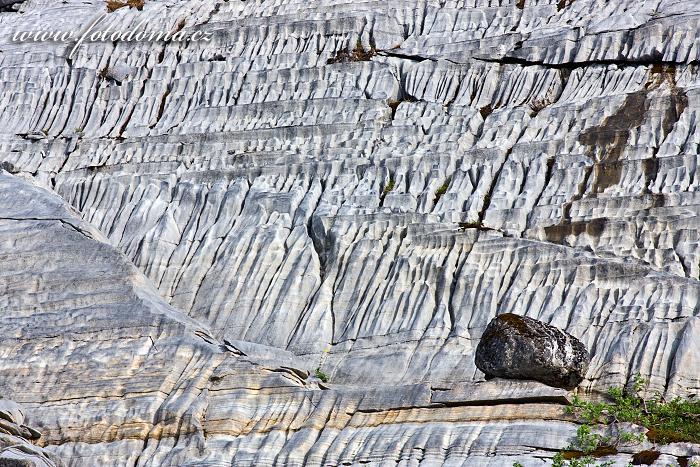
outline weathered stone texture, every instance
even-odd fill
[[[25,417],[24,409],[18,404],[8,399],[0,399],[0,466],[9,467],[61,467],[65,465],[57,456],[43,449],[32,444],[41,437],[41,433],[31,427],[24,425]]]

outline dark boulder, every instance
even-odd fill
[[[13,164],[7,161],[3,161],[1,162],[0,163],[0,171],[3,170],[9,173],[14,174],[18,172]]]
[[[10,13],[17,12],[20,6],[25,0],[0,0],[0,12]]]
[[[585,346],[578,339],[555,327],[533,319],[512,314],[502,314],[493,319],[487,327],[476,349],[476,366],[489,377],[498,377],[510,379],[535,380],[551,386],[572,389],[579,385],[584,378],[590,361],[590,357]]]

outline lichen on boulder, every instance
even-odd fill
[[[579,385],[584,378],[591,358],[584,344],[573,336],[553,326],[531,318],[508,313],[497,316],[488,325],[477,347],[476,354],[476,365],[488,378],[497,377],[510,379],[533,380],[552,386],[568,389],[572,389]]]

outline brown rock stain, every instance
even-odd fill
[[[602,193],[605,189],[618,183],[621,179],[622,165],[618,162],[623,151],[627,145],[632,130],[642,125],[649,106],[647,97],[649,90],[645,89],[627,95],[623,104],[616,113],[604,119],[601,125],[593,127],[582,132],[579,138],[579,142],[588,147],[593,159],[597,161],[594,167],[594,179],[592,191],[595,194]]]
[[[629,161],[621,160],[621,156],[628,143],[632,131],[642,125],[651,104],[649,93],[666,83],[671,89],[662,121],[662,129],[664,139],[671,132],[688,106],[688,99],[686,91],[676,85],[676,66],[657,64],[650,68],[649,77],[643,89],[627,95],[622,105],[615,114],[605,118],[601,124],[583,131],[579,137],[579,142],[588,148],[589,156],[595,161],[591,171],[593,179],[590,191],[594,197],[621,182],[623,168]],[[599,218],[589,222],[571,222],[570,217],[571,204],[584,196],[582,191],[569,202],[564,205],[561,224],[553,226],[545,227],[545,237],[550,242],[563,243],[567,236],[586,234],[598,237],[603,233],[607,221]],[[645,179],[645,193],[649,193],[661,166],[655,152],[652,158],[641,160],[641,166]],[[663,206],[664,202],[663,197],[654,198],[653,207]]]
[[[632,465],[651,465],[659,458],[661,453],[659,451],[651,450],[646,450],[635,454],[632,459]]]
[[[605,230],[606,225],[608,221],[606,218],[598,218],[590,221],[579,221],[545,227],[545,235],[548,241],[559,243],[563,243],[566,238],[571,235],[578,236],[585,233],[596,238],[600,238]]]
[[[520,316],[515,314],[509,313],[498,315],[498,319],[510,325],[520,333],[523,334],[530,334],[531,332],[530,328],[525,320]]]
[[[579,142],[589,148],[590,155],[596,162],[594,166],[594,180],[592,190],[593,195],[601,193],[607,188],[620,182],[624,162],[620,161],[620,157],[628,142],[632,130],[642,125],[650,106],[649,93],[667,82],[671,89],[670,97],[664,115],[662,124],[663,136],[668,135],[688,105],[688,97],[684,90],[677,86],[675,78],[676,70],[674,66],[653,65],[650,70],[649,78],[644,88],[628,95],[619,110],[614,114],[605,118],[601,124],[586,130],[579,136]],[[646,177],[655,176],[659,165],[655,162],[648,162],[643,167]]]
[[[557,5],[557,11],[560,11],[564,9],[572,4],[574,0],[558,0]]]
[[[578,459],[587,456],[591,456],[595,458],[607,456],[614,455],[618,454],[618,450],[613,446],[600,446],[591,452],[587,454],[581,451],[577,450],[568,450],[562,451],[562,457],[566,460]]]

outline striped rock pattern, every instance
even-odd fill
[[[547,322],[582,340],[593,357],[581,389],[589,394],[627,383],[637,371],[650,380],[648,391],[687,396],[700,394],[700,227],[695,176],[700,139],[696,123],[700,102],[700,17],[695,0],[254,0],[147,0],[143,10],[125,7],[108,14],[103,0],[0,2],[0,220],[2,354],[0,393],[26,406],[30,424],[44,435],[36,442],[71,465],[442,465],[541,465],[569,443],[576,428],[563,409],[568,395],[529,383],[486,381],[474,363],[474,350],[488,322],[506,311]],[[143,22],[158,30],[208,33],[210,41],[94,42],[17,42],[13,33],[43,29],[81,30],[103,15],[102,27],[132,28]],[[672,445],[663,449],[660,466],[692,458],[694,446]],[[331,378],[328,385],[311,376],[317,367]],[[632,450],[614,457],[623,466],[631,459]]]

